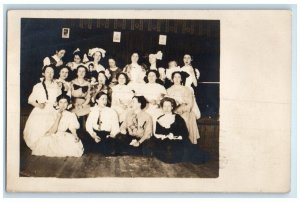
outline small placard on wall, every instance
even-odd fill
[[[166,35],[159,35],[159,45],[166,45],[167,37]]]
[[[62,28],[62,38],[69,38],[70,34],[70,28]]]
[[[113,42],[115,42],[120,43],[121,39],[121,32],[113,32]]]

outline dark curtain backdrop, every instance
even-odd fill
[[[87,52],[89,48],[99,47],[107,50],[107,56],[112,56],[116,58],[118,66],[122,68],[129,62],[132,51],[139,51],[146,61],[147,54],[161,50],[164,55],[161,63],[165,68],[169,60],[174,59],[178,61],[179,65],[182,65],[182,58],[185,53],[190,53],[193,57],[193,66],[199,69],[201,74],[197,97],[198,104],[204,116],[214,116],[219,114],[219,84],[209,84],[200,82],[219,82],[220,56],[220,21],[216,20],[147,20],[137,19],[133,20],[111,19],[21,19],[21,107],[26,106],[28,97],[31,92],[33,86],[38,82],[41,75],[43,57],[52,56],[57,48],[62,47],[67,50],[65,57],[62,59],[66,62],[71,60],[72,53],[76,48],[80,48],[83,52]],[[121,43],[113,43],[113,31],[121,31]],[[161,34],[167,35],[167,46],[158,45],[159,35]],[[70,28],[70,38],[66,39],[62,38],[62,28]],[[100,62],[107,68],[107,57]]]

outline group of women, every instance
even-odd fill
[[[203,162],[205,158],[196,145],[200,137],[196,121],[200,116],[200,111],[196,103],[194,91],[201,72],[191,66],[192,56],[186,53],[183,57],[184,67],[178,67],[176,61],[170,61],[168,68],[158,67],[156,62],[162,58],[161,51],[149,55],[149,65],[139,64],[139,53],[133,52],[131,56],[131,63],[122,68],[117,67],[115,58],[108,58],[109,67],[105,68],[100,64],[101,58],[105,58],[106,50],[99,48],[92,48],[83,56],[78,48],[73,53],[73,61],[67,63],[63,62],[65,49],[60,49],[52,56],[44,58],[41,81],[34,86],[28,101],[34,108],[29,116],[24,129],[24,139],[27,145],[32,151],[32,155],[41,155],[53,157],[63,157],[68,156],[79,157],[88,152],[97,152],[107,155],[140,155],[153,156],[167,163],[187,161],[196,163]]]

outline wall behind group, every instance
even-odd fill
[[[181,66],[184,53],[190,53],[193,57],[193,66],[198,69],[201,73],[197,95],[197,101],[203,116],[216,116],[219,112],[219,91],[220,47],[220,22],[216,20],[128,20],[102,19],[22,19],[21,24],[21,107],[26,106],[28,97],[30,94],[33,86],[38,82],[41,76],[42,62],[45,57],[54,55],[56,49],[61,47],[66,49],[66,56],[62,59],[66,62],[72,60],[72,53],[77,47],[87,53],[88,49],[96,47],[102,48],[107,51],[107,55],[116,58],[117,66],[123,68],[126,64],[130,63],[130,56],[133,51],[138,51],[141,55],[141,59],[147,61],[147,54],[154,53],[160,50],[163,52],[163,60],[160,62],[163,67],[167,67],[168,60],[175,59]],[[113,31],[121,31],[121,43],[113,43]],[[158,45],[159,35],[167,35],[167,45]],[[70,34],[69,38],[62,38],[62,28],[70,28]],[[107,56],[100,61],[103,66],[107,67]]]

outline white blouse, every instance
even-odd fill
[[[50,65],[51,63],[50,59],[51,58],[48,57],[44,58],[43,62],[43,66]],[[56,54],[50,57],[54,58],[57,63],[59,63],[61,61],[62,63],[62,61]]]
[[[142,93],[145,98],[149,101],[154,100],[160,100],[163,96],[163,95],[167,94],[165,87],[157,83],[149,83],[145,84],[143,89],[144,89]]]
[[[117,113],[112,109],[108,107],[105,107],[101,109],[97,106],[96,106],[92,108],[87,119],[86,125],[86,129],[92,137],[93,132],[94,134],[94,129],[98,131],[104,131],[110,132],[110,135],[114,137],[116,135],[120,132],[118,117]],[[99,116],[100,118],[101,125],[99,130]]]
[[[127,105],[131,102],[132,98],[134,95],[132,90],[129,86],[125,85],[119,85],[119,84],[113,87],[112,88],[112,105],[118,105],[122,103],[123,104]]]
[[[61,94],[61,90],[58,86],[56,82],[52,82],[51,84],[46,85],[46,87],[48,94],[48,101],[47,99],[45,90],[42,84],[43,83],[39,83],[34,86],[32,92],[29,97],[28,100],[28,102],[35,102],[37,101],[39,103],[53,104],[56,102],[56,98]]]
[[[180,73],[181,70],[179,66],[175,67],[166,69],[166,77],[170,80],[172,80],[171,75],[172,77],[173,72],[179,71]]]
[[[70,112],[65,110],[64,112],[63,110],[62,116],[59,123],[57,132],[64,132],[68,130],[75,129],[79,129],[80,126],[76,116],[74,113]]]

